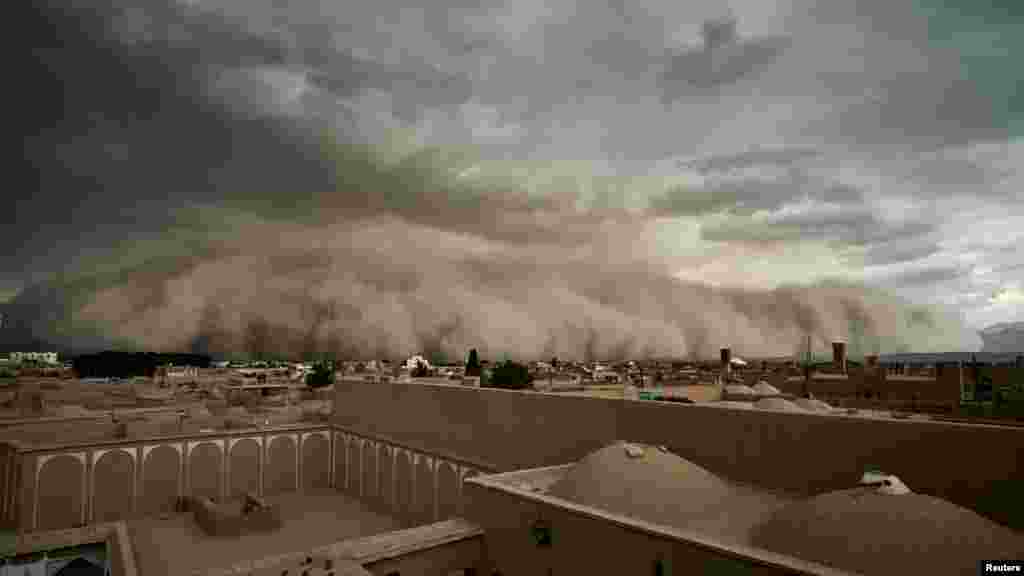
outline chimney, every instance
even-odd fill
[[[832,342],[833,352],[833,363],[836,369],[844,374],[847,372],[846,359],[846,342]]]
[[[727,377],[730,373],[731,369],[731,348],[720,348],[720,365],[722,373],[723,378]]]

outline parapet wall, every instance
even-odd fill
[[[553,572],[571,574],[751,574],[766,576],[777,575],[854,576],[848,573],[744,545],[724,543],[708,536],[664,526],[660,526],[508,485],[493,476],[468,479],[464,487],[464,516],[482,528],[486,536],[486,550],[489,567],[505,574],[541,574]],[[545,542],[537,540],[533,531],[539,528],[547,537]]]
[[[179,497],[212,498],[220,503],[251,491],[262,496],[312,489],[328,488],[333,485],[331,458],[334,435],[329,425],[304,425],[261,430],[246,430],[157,438],[19,448],[0,444],[0,473],[5,466],[10,472],[4,485],[4,520],[22,532],[63,529],[81,525],[122,520],[137,516],[154,515],[173,510]],[[13,458],[3,459],[4,453],[13,454]]]
[[[811,494],[848,487],[857,481],[865,468],[873,465],[900,476],[914,491],[931,494],[986,513],[1000,521],[1008,522],[991,502],[993,490],[1012,493],[1024,484],[1024,436],[1019,429],[979,425],[728,409],[721,407],[555,395],[430,384],[374,383],[346,380],[335,383],[334,424],[345,429],[471,460],[487,462],[504,471],[568,463],[617,439],[667,446],[672,451],[728,478],[766,488]]]

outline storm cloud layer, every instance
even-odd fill
[[[772,8],[745,2],[656,8],[627,2],[366,3],[141,0],[42,6],[28,85],[26,150],[36,185],[14,189],[0,229],[8,245],[24,246],[2,261],[2,289],[16,292],[9,314],[36,337],[80,347],[106,346],[303,356],[326,351],[351,356],[402,355],[425,350],[460,358],[470,346],[491,355],[593,357],[710,355],[722,345],[749,355],[790,355],[809,333],[823,349],[831,339],[849,339],[854,352],[972,348],[980,342],[961,323],[961,310],[978,321],[1019,312],[1020,274],[1012,229],[1022,229],[1016,105],[963,67],[962,49],[935,41],[934,22],[946,16],[909,2],[782,1]]]
[[[52,322],[64,334],[97,329],[114,343],[166,350],[307,357],[324,352],[346,357],[395,357],[417,351],[458,359],[472,346],[493,357],[608,359],[639,357],[710,357],[724,344],[751,355],[788,355],[798,350],[806,335],[813,336],[816,349],[825,350],[833,339],[850,340],[853,353],[949,348],[962,336],[956,322],[864,287],[837,285],[786,287],[764,292],[710,287],[682,282],[609,250],[594,254],[568,246],[505,243],[416,224],[399,218],[384,217],[315,227],[277,221],[247,221],[237,237],[205,255],[172,253],[104,278],[91,277],[61,286],[63,296],[83,291],[70,323]],[[631,237],[628,225],[604,224],[604,235],[622,239]]]

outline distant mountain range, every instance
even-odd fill
[[[979,332],[983,342],[982,352],[1001,353],[1024,353],[1024,322],[1012,322],[1010,323],[1000,323],[990,326]]]

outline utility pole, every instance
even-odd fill
[[[811,341],[810,333],[806,335],[806,345],[803,366],[804,376],[804,380],[802,394],[804,398],[810,398],[810,385],[812,364]]]

